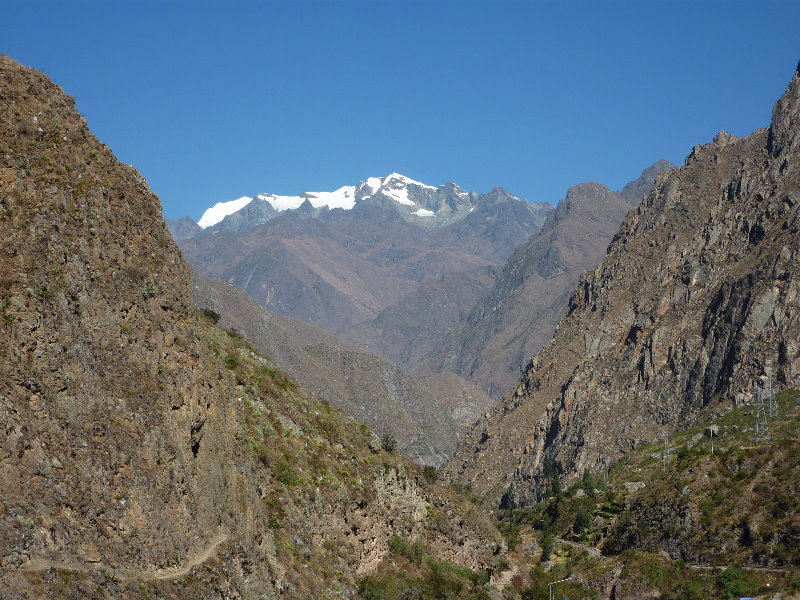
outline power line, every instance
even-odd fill
[[[572,580],[572,576],[571,576],[564,579],[560,580],[549,583],[549,596],[550,600],[554,600],[555,597],[553,591],[553,586],[556,584]]]

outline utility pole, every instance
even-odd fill
[[[757,399],[755,432],[754,439],[755,443],[761,443],[771,441],[768,424],[768,416],[764,401],[764,394],[762,389],[758,388],[756,391]]]
[[[553,586],[556,584],[568,581],[572,579],[572,577],[571,576],[564,579],[552,582],[549,585],[549,600],[555,600],[555,598],[553,592]]]
[[[778,418],[778,410],[776,398],[774,392],[772,380],[772,375],[770,372],[769,381],[769,418]]]

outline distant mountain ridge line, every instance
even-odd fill
[[[295,195],[283,195],[271,193],[258,193],[253,196],[243,196],[234,200],[220,202],[206,209],[197,223],[199,228],[206,229],[215,226],[228,217],[241,211],[256,200],[266,204],[277,214],[286,211],[298,210],[307,202],[311,209],[319,210],[340,208],[344,210],[351,210],[357,203],[380,196],[408,209],[411,214],[421,218],[435,217],[441,212],[436,205],[430,202],[426,195],[454,195],[461,200],[466,210],[473,209],[475,199],[485,195],[468,191],[454,183],[450,182],[437,186],[432,186],[410,178],[398,173],[394,172],[384,177],[369,177],[355,185],[347,185],[330,192],[305,192]],[[512,195],[507,194],[511,198],[523,200]],[[409,189],[414,192],[410,196]]]
[[[348,210],[316,209],[306,200],[298,209],[278,212],[266,201],[254,201],[205,230],[186,219],[170,223],[170,229],[186,256],[203,274],[240,286],[265,307],[326,329],[336,334],[359,323],[369,321],[404,296],[413,292],[425,281],[455,272],[475,272],[493,265],[502,265],[515,248],[540,229],[552,206],[520,200],[498,187],[486,194],[469,194],[451,183],[433,190],[413,184],[401,189],[413,201],[414,207],[398,202],[399,188],[390,190],[393,195],[377,192]],[[422,208],[436,213],[436,217],[424,217],[414,214]],[[374,181],[363,193],[375,190]],[[474,288],[467,280],[460,282],[468,288]]]
[[[294,208],[277,209],[260,195],[204,230],[187,218],[168,224],[185,255],[206,275],[240,286],[265,307],[324,329],[368,352],[376,352],[400,368],[422,373],[449,372],[465,377],[497,398],[514,384],[528,360],[549,339],[580,272],[599,263],[625,214],[645,196],[658,172],[675,166],[661,159],[618,192],[592,181],[574,186],[557,206],[518,199],[499,186],[484,194],[469,193],[451,182],[436,188],[395,173],[331,192],[296,195]],[[339,194],[338,205],[345,196],[353,206],[343,211],[314,206],[308,197]],[[484,319],[502,305],[503,313],[511,311],[502,323]],[[518,252],[527,245],[529,257]]]

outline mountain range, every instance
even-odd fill
[[[476,384],[493,398],[498,398],[517,382],[527,362],[550,338],[566,307],[568,297],[583,270],[594,267],[601,259],[625,215],[640,203],[660,172],[675,166],[662,159],[647,169],[620,192],[615,192],[598,183],[584,183],[570,189],[567,195],[548,216],[541,230],[516,250],[495,277],[495,282],[470,309],[468,315],[421,360],[408,367],[431,372],[448,372],[455,373]]]
[[[528,358],[548,340],[582,269],[597,265],[625,213],[642,200],[658,172],[673,166],[661,160],[618,193],[594,183],[574,187],[558,207],[519,200],[498,187],[483,195],[465,191],[451,183],[437,188],[394,174],[327,193],[306,193],[291,197],[262,194],[216,205],[205,212],[198,225],[175,220],[169,224],[185,255],[203,274],[238,285],[267,308],[327,330],[364,351],[384,357],[402,369],[425,374],[450,372],[467,379],[496,399],[517,380]],[[416,215],[421,210],[431,213],[421,220]]]
[[[484,268],[504,260],[504,256],[539,228],[549,207],[519,200],[499,189],[483,195],[465,194],[463,198],[452,184],[434,189],[410,184],[402,188],[391,188],[395,195],[419,205],[435,207],[436,217],[414,217],[410,207],[380,191],[367,200],[356,202],[349,210],[316,208],[306,201],[295,210],[287,210],[259,225],[229,231],[225,222],[237,218],[238,212],[230,215],[207,231],[180,242],[183,253],[203,274],[238,285],[265,307],[337,333],[375,316],[418,288],[426,280],[454,272],[476,272],[479,279]],[[440,218],[442,225],[434,230],[427,224]],[[260,205],[273,206],[263,200]]]
[[[45,76],[0,55],[0,589],[4,597],[213,598],[464,598],[476,600],[542,597],[557,582],[569,597],[634,598],[772,597],[797,595],[800,391],[786,388],[772,401],[771,391],[800,385],[800,222],[800,67],[773,108],[771,126],[740,139],[725,132],[692,150],[682,167],[659,173],[643,202],[628,211],[597,265],[580,274],[550,341],[534,355],[517,384],[467,432],[440,471],[399,457],[393,444],[335,408],[311,389],[331,377],[334,394],[354,394],[347,384],[411,388],[413,380],[314,327],[265,311],[233,286],[193,275],[168,232],[158,200],[143,177],[95,139],[72,99]],[[413,227],[419,241],[436,241],[479,210],[435,229],[418,227],[393,208],[397,199],[323,210],[306,195],[301,204],[249,230],[202,232],[184,244],[212,235],[245,256],[259,241],[251,232],[291,232],[287,246],[322,245],[300,222],[373,260],[413,272],[393,251],[431,252],[395,237],[356,237],[338,225],[350,217],[368,233]],[[498,310],[520,301],[512,290],[540,277],[546,282],[568,274],[589,252],[560,242],[595,207],[624,205],[623,195],[588,183],[574,189],[507,265],[443,242],[439,255],[477,264],[474,288],[494,289],[487,276],[506,282],[509,294],[490,293]],[[417,406],[399,411],[407,395],[399,392],[394,414],[445,428],[449,420]],[[296,381],[263,352],[320,373]],[[486,219],[477,229],[477,240],[490,228]]]
[[[303,390],[239,336],[214,325],[212,315],[193,308],[190,273],[161,216],[161,204],[138,171],[122,163],[91,134],[73,99],[41,74],[0,55],[0,329],[0,594],[4,598],[169,598],[324,597],[331,591],[353,598],[363,578],[375,572],[390,555],[392,540],[418,540],[425,553],[443,567],[437,578],[461,584],[467,574],[495,572],[505,553],[501,538],[487,521],[475,518],[470,500],[424,476],[420,467],[381,447],[370,430]]]

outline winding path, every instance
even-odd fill
[[[192,568],[207,561],[216,553],[219,546],[231,538],[227,533],[219,532],[209,543],[202,552],[187,559],[183,564],[172,567],[159,569],[154,572],[145,570],[135,574],[122,576],[117,574],[116,570],[98,561],[74,562],[61,561],[41,558],[35,558],[19,569],[23,571],[34,572],[45,571],[53,568],[61,570],[68,570],[80,572],[90,572],[105,568],[119,581],[144,580],[163,580],[181,577],[188,574]]]
[[[585,545],[580,543],[567,540],[560,537],[555,537],[555,541],[559,543],[566,544],[589,552],[590,556],[596,557],[601,556],[601,552],[596,548]]]
[[[203,552],[191,558],[184,565],[162,569],[160,569],[146,578],[161,580],[180,577],[186,575],[193,567],[203,563],[216,553],[218,546],[229,539],[229,535],[225,533],[220,533],[213,539]]]

